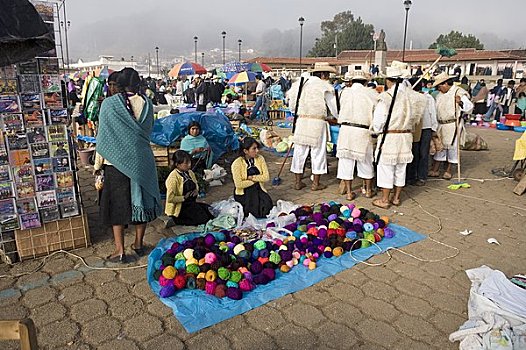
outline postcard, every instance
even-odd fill
[[[38,93],[29,93],[24,94],[21,94],[21,100],[22,108],[25,110],[38,110],[42,108],[42,104],[41,95]]]
[[[56,184],[58,188],[68,188],[73,186],[74,185],[73,172],[71,171],[66,171],[68,172],[55,173],[56,180]]]
[[[53,172],[52,162],[50,158],[44,158],[40,159],[34,159],[33,162],[34,169],[35,175],[43,175],[52,174]]]
[[[49,125],[47,128],[48,139],[50,142],[57,141],[67,141],[67,133],[66,126],[64,125]]]
[[[40,175],[36,176],[36,192],[53,190],[55,189],[55,183],[53,175],[49,174],[50,175]]]
[[[11,167],[8,165],[0,165],[0,181],[4,182],[5,181],[9,181],[12,179],[11,174]]]
[[[38,59],[38,63],[40,71],[40,74],[45,75],[50,75],[55,74],[56,76],[59,72],[59,62],[57,58],[40,58],[42,59]]]
[[[44,127],[30,127],[26,129],[26,132],[29,144],[39,143],[43,143],[47,142],[46,132]]]
[[[25,62],[17,63],[18,73],[21,74],[32,74],[36,75],[39,74],[38,67],[38,65],[36,59],[33,59]]]
[[[13,65],[6,65],[8,66],[0,67],[0,78],[5,79],[16,79],[17,75],[15,66]]]
[[[2,232],[18,229],[19,227],[18,218],[16,212],[16,205],[14,199],[9,199],[5,200],[0,200],[0,228]]]
[[[25,130],[24,126],[23,115],[19,113],[6,113],[1,115],[4,127],[4,130],[8,133],[15,133],[19,131],[23,131]]]
[[[71,170],[70,166],[69,157],[54,157],[53,159],[52,157],[53,172],[63,172]]]
[[[67,142],[50,142],[50,152],[52,157],[60,157],[69,156],[69,147]]]
[[[38,191],[36,195],[37,201],[37,206],[40,208],[55,206],[57,205],[57,201],[55,191],[51,190],[48,191],[39,192]]]
[[[0,113],[16,113],[21,111],[21,108],[18,96],[14,95],[0,95]]]
[[[45,75],[41,75],[41,84],[42,92],[47,93],[61,92],[61,88],[60,81],[57,75],[43,74]]]
[[[45,124],[45,122],[42,110],[25,110],[23,113],[23,118],[25,125],[25,127],[43,127]]]
[[[0,199],[3,200],[9,198],[15,197],[14,189],[13,186],[12,182],[0,182]]]
[[[68,109],[49,109],[48,116],[49,125],[50,124],[69,124],[69,116],[67,110]]]
[[[31,151],[31,156],[33,160],[38,159],[46,158],[50,158],[49,144],[47,143],[36,143],[30,145]]]
[[[28,148],[27,135],[23,132],[18,132],[14,134],[8,134],[7,137],[7,144],[8,148],[10,151],[19,150],[27,150]],[[11,153],[10,156],[11,158]]]
[[[35,183],[33,182],[23,182],[21,183],[15,183],[15,187],[17,195],[17,198],[21,199],[22,198],[34,197],[35,195]]]
[[[60,216],[58,206],[51,206],[53,207],[49,207],[40,209],[40,215],[42,222],[46,223],[48,222],[55,221],[60,219]]]
[[[38,212],[34,213],[32,213],[20,215],[20,227],[22,230],[27,229],[37,228],[41,227],[41,223]]]
[[[21,199],[20,199],[16,201],[17,209],[18,214],[24,214],[33,213],[37,211],[37,209],[36,202],[34,197],[29,198]]]
[[[57,198],[58,204],[68,204],[76,201],[74,187],[62,188],[58,187],[56,191]]]
[[[28,149],[21,149],[19,150],[10,151],[9,153],[10,165],[13,167],[19,167],[25,165],[30,165],[31,163],[30,154]]]
[[[0,79],[0,94],[10,95],[14,95],[18,94],[18,83],[16,79]]]
[[[14,179],[16,183],[28,182],[32,182],[34,181],[33,174],[33,169],[32,167],[29,163],[28,165],[16,166],[15,165],[12,169],[14,175]]]
[[[54,92],[50,93],[44,93],[44,102],[45,108],[62,108],[64,107],[61,94],[60,92]]]
[[[20,92],[23,93],[40,93],[41,90],[40,85],[40,80],[38,75],[26,74],[22,74],[20,75],[19,76],[19,82]]]
[[[72,203],[60,205],[59,207],[61,216],[62,218],[66,218],[74,216],[79,215],[79,210],[78,203],[76,202],[72,202]]]

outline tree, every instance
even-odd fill
[[[361,17],[355,18],[351,11],[345,11],[335,15],[332,21],[323,21],[321,24],[321,30],[322,34],[321,38],[317,38],[314,47],[309,51],[308,56],[317,57],[326,57],[335,56],[337,50],[339,54],[340,51],[353,49],[372,50],[373,46],[372,34],[374,33],[374,25],[363,23]],[[336,40],[338,46],[335,48]]]
[[[465,35],[458,31],[452,31],[445,35],[443,34],[439,35],[435,42],[430,45],[428,49],[435,49],[439,46],[458,49],[459,48],[474,48],[478,50],[484,49],[484,45],[480,41],[479,39],[474,36],[470,34]]]

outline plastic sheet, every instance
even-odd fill
[[[259,285],[252,291],[243,293],[243,298],[238,301],[227,298],[221,299],[207,294],[201,290],[195,290],[185,289],[178,292],[170,298],[161,298],[160,300],[172,309],[174,314],[188,332],[192,333],[220,322],[244,313],[283,296],[309,287],[337,273],[354,266],[356,263],[348,253],[340,257],[331,259],[321,258],[318,262],[318,267],[313,270],[309,270],[303,266],[296,266],[290,272],[285,274],[276,269],[276,279],[266,285]],[[155,295],[159,295],[160,285],[153,277],[154,263],[174,242],[181,242],[202,235],[198,233],[194,233],[186,235],[161,240],[149,256],[147,274],[148,282]],[[389,247],[402,247],[425,238],[425,236],[401,226],[390,224],[389,226],[396,232],[395,237],[383,240],[377,244],[384,250]],[[380,252],[375,246],[352,251],[354,258],[364,261]]]
[[[240,146],[237,138],[228,119],[220,110],[216,109],[214,113],[202,112],[191,112],[172,115],[156,120],[151,135],[151,142],[158,145],[166,147],[170,146],[177,140],[183,137],[187,134],[187,129],[190,122],[195,121],[200,123],[203,135],[207,140],[212,150],[213,156],[212,162],[216,162],[219,157],[230,150],[237,150]]]

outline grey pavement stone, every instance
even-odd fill
[[[380,300],[375,300],[371,298],[366,298],[361,301],[360,309],[366,318],[369,316],[371,318],[387,322],[391,322],[399,316],[400,312],[392,305],[384,301]]]
[[[0,319],[21,319],[27,317],[29,314],[29,309],[19,304],[19,303],[14,302],[4,305],[0,306]]]
[[[69,343],[73,343],[77,336],[79,332],[79,328],[77,324],[71,320],[65,319],[65,320],[54,322],[47,325],[41,328],[37,329],[38,333],[38,341],[40,346],[43,347],[48,346],[52,348],[64,348]]]
[[[75,270],[68,270],[55,275],[52,275],[49,281],[49,284],[58,289],[62,289],[71,286],[76,285],[83,282],[84,275],[81,271]]]
[[[83,302],[71,306],[70,310],[70,314],[73,319],[82,324],[89,321],[102,316],[107,313],[107,306],[105,302],[99,299],[90,299]]]
[[[119,336],[122,327],[120,322],[112,317],[107,316],[103,316],[92,320],[82,326],[81,333],[82,339],[87,342],[93,345],[97,345],[117,338]]]
[[[31,310],[31,314],[30,316],[34,321],[36,326],[39,327],[48,324],[52,322],[58,321],[64,318],[66,314],[66,310],[64,306],[57,302],[52,302]]]
[[[57,255],[56,254],[53,258],[49,259],[48,260],[44,266],[43,266],[41,271],[44,272],[51,274],[56,274],[62,272],[67,271],[72,269],[75,263],[71,260],[63,256]]]
[[[143,345],[145,349],[166,350],[184,350],[184,343],[179,339],[177,337],[166,334],[163,334],[159,336],[144,343]]]
[[[448,335],[457,330],[461,324],[462,324],[467,320],[465,316],[461,316],[448,312],[440,310],[436,310],[436,311],[430,318],[426,319],[436,327],[439,330],[444,334]]]
[[[127,284],[133,285],[137,283],[146,279],[146,268],[140,268],[136,269],[126,270],[119,271],[119,277],[121,281]]]
[[[105,283],[95,289],[95,294],[101,299],[109,301],[120,297],[128,294],[129,290],[126,284],[116,281],[113,281]]]
[[[439,333],[433,325],[421,318],[412,316],[405,314],[401,314],[399,318],[394,321],[393,324],[400,332],[416,340],[427,343],[432,344],[435,337],[439,336]]]
[[[376,349],[377,344],[386,347],[390,347],[400,340],[403,337],[399,333],[394,327],[389,324],[382,321],[379,321],[367,318],[360,323],[360,326],[356,330],[364,343],[365,348]]]
[[[126,339],[113,339],[108,342],[101,344],[97,346],[97,349],[102,350],[132,350],[139,349],[139,348],[132,340]]]
[[[277,348],[274,340],[271,336],[260,330],[257,330],[251,327],[245,327],[241,329],[236,329],[226,330],[221,333],[229,340],[232,345],[232,348],[241,350],[248,349],[258,349],[262,350],[267,349],[269,350]]]
[[[412,280],[405,278],[401,278],[393,282],[393,286],[401,293],[421,298],[427,300],[428,296],[433,291],[428,287],[415,281],[416,280]]]
[[[364,297],[364,293],[361,289],[356,287],[348,282],[341,282],[336,284],[331,288],[327,289],[329,293],[339,300],[343,300],[346,301],[351,300],[360,299]]]
[[[325,289],[322,289],[322,286],[316,285],[294,293],[295,299],[303,302],[307,304],[318,306],[323,306],[337,301],[338,300]]]
[[[120,320],[123,321],[130,319],[144,312],[144,302],[140,299],[131,295],[126,294],[122,296],[112,300],[108,301],[108,308],[111,315]]]
[[[43,287],[29,290],[25,292],[23,297],[23,301],[26,306],[31,309],[36,307],[47,303],[55,299],[56,301],[57,291],[52,288],[48,286],[47,287]]]
[[[325,322],[316,327],[312,329],[318,339],[319,344],[323,344],[324,347],[327,346],[334,349],[353,349],[357,342],[357,338],[355,333],[348,327],[341,324],[336,323],[328,321],[330,322]]]
[[[191,334],[186,331],[182,325],[177,319],[175,316],[171,316],[173,317],[164,318],[163,321],[163,326],[164,332],[162,333],[167,333],[175,336],[183,341],[183,342],[188,339],[194,336],[194,334]],[[219,327],[219,325],[215,325],[214,328]],[[223,326],[223,323],[219,324]]]
[[[198,334],[192,337],[185,341],[185,345],[187,349],[216,349],[220,350],[222,349],[227,350],[231,350],[232,347],[228,340],[222,335],[216,334],[210,331],[201,332],[201,330]]]
[[[317,308],[311,305],[299,302],[297,302],[289,308],[282,310],[283,315],[290,321],[295,324],[304,327],[308,329],[312,329],[316,325],[322,322],[327,320],[321,311]]]
[[[155,296],[154,295],[147,281],[145,279],[145,281],[135,284],[131,289],[132,293],[136,296],[144,300],[148,300]]]
[[[281,309],[290,305],[294,302],[294,299],[293,294],[288,294],[280,298],[274,300],[266,304],[266,306],[278,309]]]
[[[253,327],[267,332],[274,331],[279,328],[280,328],[285,324],[284,315],[286,311],[280,309],[279,311],[275,309],[263,306],[255,310],[252,310],[246,313],[245,317],[248,323]]]
[[[61,292],[58,297],[61,302],[66,305],[72,305],[85,300],[92,297],[94,292],[93,287],[87,284],[83,283],[64,288]]]
[[[383,282],[378,281],[374,280],[371,280],[363,285],[363,290],[367,291],[367,295],[372,298],[382,300],[386,302],[390,302],[401,294],[394,288],[390,285]]]
[[[435,308],[440,310],[444,310],[454,314],[466,316],[467,314],[467,295],[465,300],[455,297],[441,293],[436,292],[432,292],[428,297],[429,304]]]
[[[415,316],[419,316],[425,319],[425,318],[433,313],[435,309],[429,305],[429,303],[419,298],[405,295],[401,295],[392,301],[393,305],[399,310],[410,315]]]
[[[17,279],[16,286],[22,290],[27,290],[32,289],[46,285],[50,277],[48,273],[40,272],[35,272],[28,275],[22,276]]]
[[[283,327],[277,330],[272,334],[279,348],[284,349],[318,349],[319,343],[317,336],[310,330],[305,328],[294,325],[288,325],[287,327]]]
[[[84,281],[95,287],[101,286],[103,283],[107,283],[116,280],[116,274],[114,271],[106,270],[99,270],[89,273],[85,276]]]
[[[163,318],[174,317],[172,309],[167,306],[160,301],[156,298],[152,298],[152,299],[148,301],[147,309],[150,314]]]
[[[361,312],[357,307],[346,302],[339,302],[326,306],[321,309],[323,313],[327,318],[336,323],[340,323],[345,324],[350,327],[354,329],[360,322],[363,318],[363,314]]]
[[[126,337],[137,341],[142,342],[148,339],[155,337],[163,332],[163,327],[162,323],[158,318],[148,314],[144,314],[134,318],[126,320],[124,324]]]

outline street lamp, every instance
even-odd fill
[[[240,39],[238,39],[238,61],[241,62],[241,50],[242,40]]]
[[[298,20],[298,21],[300,25],[300,38],[299,55],[299,59],[300,71],[300,75],[302,72],[302,39],[303,25],[305,21],[306,20],[302,17],[301,16]]]
[[[225,65],[225,38],[227,33],[225,32],[227,31],[224,31],[220,34],[222,35],[223,43],[223,65]]]
[[[194,52],[195,62],[197,63],[198,58],[197,57],[197,45],[198,37],[196,36],[194,36]]]
[[[404,2],[403,2],[406,13],[405,18],[405,27],[404,32],[403,47],[402,58],[402,62],[405,62],[405,57],[406,39],[407,31],[408,13],[410,8],[412,4],[412,1],[410,0],[404,0]]]
[[[160,75],[159,58],[159,47],[156,46],[155,48],[156,52],[157,69],[157,75],[158,75],[157,79],[159,79]]]
[[[204,61],[205,53],[203,52],[201,52],[201,64],[204,68]]]

